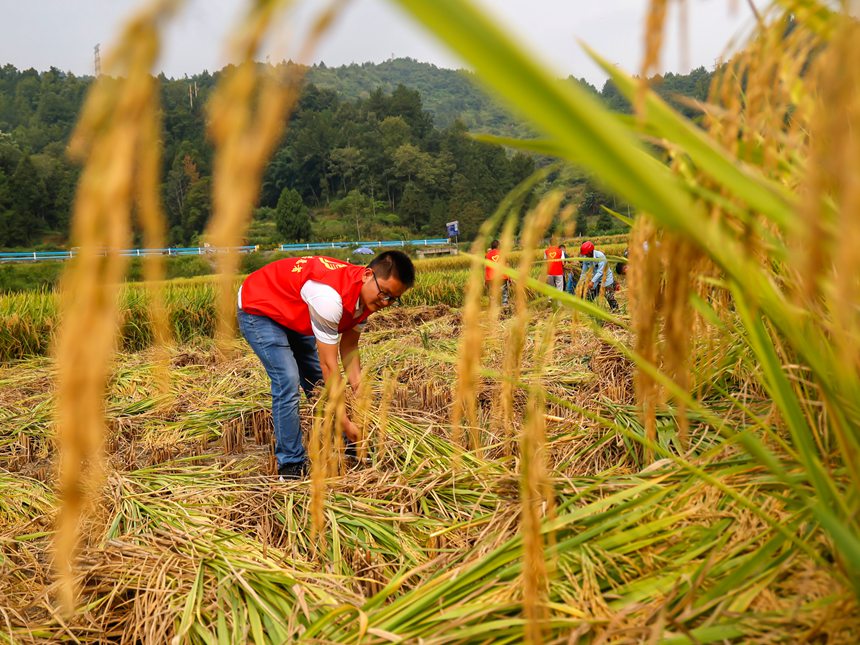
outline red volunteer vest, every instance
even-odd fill
[[[497,249],[490,249],[485,256],[486,259],[495,262],[499,262],[500,255],[500,251]],[[494,269],[491,267],[485,267],[485,281],[489,281],[492,280],[495,273]],[[507,280],[509,278],[505,275],[503,279]]]
[[[545,250],[546,257],[548,261],[548,265],[547,274],[551,276],[558,276],[563,275],[563,270],[562,253],[559,247],[551,246]]]
[[[356,319],[353,315],[363,282],[362,278],[365,268],[324,256],[306,256],[275,261],[250,274],[243,283],[241,290],[242,310],[246,313],[268,317],[289,329],[307,336],[313,335],[308,307],[299,294],[306,281],[311,280],[330,286],[341,296],[344,310],[338,328],[341,333],[354,327],[365,320],[370,312],[366,310]]]

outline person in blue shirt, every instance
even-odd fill
[[[580,246],[580,256],[593,259],[582,262],[582,270],[579,281],[588,280],[587,288],[585,293],[588,300],[594,300],[599,294],[602,286],[604,295],[611,310],[615,311],[619,308],[614,296],[615,286],[614,276],[604,253],[597,250],[592,242],[586,241]]]

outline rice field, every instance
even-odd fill
[[[59,325],[59,293],[42,290],[0,295],[0,361],[8,361],[49,354]],[[202,338],[213,338],[216,330],[216,281],[214,277],[205,277],[171,280],[163,283],[162,294],[171,336],[176,343],[183,344]],[[403,299],[404,306],[435,305],[462,306],[471,260],[467,254],[416,261],[417,279],[415,287],[406,293]],[[154,321],[151,304],[153,296],[146,284],[130,283],[119,292],[120,331],[119,344],[122,351],[139,351],[155,343]],[[626,247],[624,241],[600,247],[610,256],[620,256]],[[512,264],[520,261],[519,252],[512,252],[508,258]],[[530,273],[534,278],[540,277],[541,264],[537,264]],[[237,278],[232,287],[237,290],[242,278]],[[537,252],[534,257],[542,259],[542,252]]]
[[[387,402],[365,417],[371,466],[348,469],[335,463],[325,482],[323,527],[315,532],[310,510],[311,482],[278,483],[274,477],[268,384],[261,366],[246,346],[236,344],[234,357],[224,362],[211,342],[201,341],[170,350],[168,383],[159,383],[156,350],[120,354],[112,372],[106,406],[107,462],[104,485],[86,519],[87,549],[75,572],[80,596],[75,613],[65,616],[52,601],[51,538],[57,501],[54,491],[56,440],[52,425],[54,362],[39,357],[0,369],[3,414],[0,462],[3,485],[1,609],[9,642],[90,641],[282,642],[298,638],[320,642],[519,642],[523,634],[523,555],[517,468],[520,450],[513,429],[496,425],[505,340],[517,320],[508,317],[486,332],[484,372],[477,389],[482,451],[466,451],[456,442],[449,418],[457,382],[456,347],[461,311],[440,304],[393,309],[370,320],[363,357],[375,379],[374,398]],[[547,641],[645,642],[658,634],[663,642],[767,641],[775,630],[829,642],[852,642],[858,614],[850,593],[836,585],[825,567],[826,545],[814,540],[798,550],[796,542],[809,532],[810,512],[785,500],[781,484],[703,419],[691,418],[692,449],[681,449],[671,407],[659,414],[658,450],[700,464],[703,476],[679,468],[666,457],[643,468],[643,428],[635,412],[631,362],[583,321],[542,301],[534,305],[542,321],[527,332],[523,350],[523,385],[514,396],[517,417],[527,416],[536,389],[547,399],[541,415],[554,507],[544,529],[547,589],[541,632]],[[542,362],[545,331],[552,330],[551,359]],[[626,343],[629,333],[611,324],[605,334]],[[749,398],[748,407],[767,407],[766,399]],[[311,432],[312,411],[303,406],[304,422]]]
[[[396,1],[471,66],[489,90],[529,121],[544,139],[504,144],[529,149],[581,167],[637,210],[629,240],[630,264],[616,316],[604,303],[554,291],[541,280],[540,241],[572,224],[573,208],[557,190],[525,209],[525,196],[548,173],[546,168],[514,190],[484,225],[466,267],[463,258],[428,261],[404,306],[375,315],[363,336],[364,387],[354,395],[332,386],[301,413],[312,462],[310,480],[283,484],[274,478],[267,379],[259,362],[231,331],[237,259],[220,255],[222,275],[214,280],[162,284],[158,264],[147,267],[148,288],[123,288],[123,260],[93,250],[124,247],[134,209],[153,240],[164,234],[156,203],[158,99],[149,73],[170,2],[155,3],[129,26],[115,55],[116,83],[96,83],[71,149],[84,160],[74,222],[83,244],[58,294],[37,293],[0,301],[0,484],[0,634],[7,642],[336,643],[856,643],[860,637],[860,318],[859,217],[860,67],[844,64],[860,55],[860,27],[836,2],[776,3],[762,16],[747,43],[717,75],[700,124],[679,117],[644,84],[591,53],[636,109],[636,119],[618,118],[573,84],[559,84],[468,1]],[[245,61],[223,76],[209,112],[216,155],[212,244],[228,246],[243,234],[270,144],[279,137],[296,95],[295,80],[263,76],[252,58],[280,5],[266,2],[252,9],[237,41]],[[510,308],[499,307],[496,284],[484,295],[482,252],[495,235],[514,284]],[[332,423],[347,405],[361,426],[368,463],[347,464]],[[641,79],[655,69],[663,36],[666,2],[650,2]],[[326,30],[326,17],[307,36],[310,46]]]

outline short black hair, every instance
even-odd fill
[[[498,239],[494,239],[491,243],[490,248],[493,249],[498,249],[500,244],[499,240]]]
[[[393,250],[383,252],[374,258],[367,267],[373,269],[377,276],[383,278],[388,278],[393,277],[399,280],[406,288],[410,288],[414,285],[415,277],[415,270],[411,258],[401,251]]]

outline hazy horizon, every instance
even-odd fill
[[[606,77],[579,46],[580,39],[627,72],[637,73],[641,62],[645,0],[610,0],[574,7],[566,0],[479,0],[475,2],[561,79],[573,75],[600,87]],[[322,3],[305,0],[297,5],[276,27],[277,38],[266,44],[258,57],[262,62],[286,60],[337,67],[368,62],[378,64],[394,58],[410,58],[446,69],[469,69],[401,11],[394,3],[381,0],[354,0],[347,4],[309,59],[298,61],[302,34],[306,33]],[[40,0],[28,3],[0,0],[5,20],[0,23],[0,60],[21,69],[47,70],[52,67],[81,76],[94,74],[93,47],[99,43],[103,62],[124,21],[140,3],[129,0],[84,0],[73,3],[62,0]],[[241,17],[244,4],[236,0],[187,0],[183,9],[164,27],[164,50],[155,71],[173,79],[218,70],[236,59],[228,47],[231,30]],[[678,8],[670,4],[661,72],[686,73],[701,66],[711,70],[734,38],[753,23],[750,8],[740,3],[733,15],[728,1],[715,0],[708,2],[688,2],[685,32],[688,45],[685,57]]]

